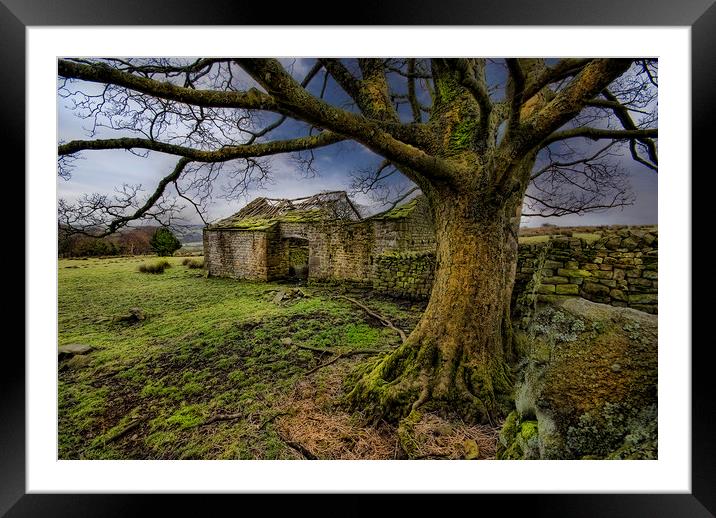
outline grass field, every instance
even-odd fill
[[[59,362],[58,384],[60,459],[288,459],[308,456],[299,444],[309,444],[313,454],[321,458],[392,458],[395,438],[390,428],[365,428],[338,406],[342,380],[361,362],[374,361],[377,355],[358,355],[336,361],[332,365],[310,372],[334,356],[307,348],[347,351],[362,349],[391,350],[401,338],[350,302],[338,297],[340,288],[315,287],[301,288],[310,296],[274,303],[280,284],[240,282],[235,280],[206,278],[203,271],[182,266],[182,258],[168,258],[172,266],[160,274],[139,273],[138,265],[158,261],[154,258],[59,260],[59,346],[75,343],[91,345],[92,352]],[[408,332],[415,325],[423,308],[419,305],[374,298],[360,299]],[[140,308],[147,318],[138,321],[122,320],[134,306]]]

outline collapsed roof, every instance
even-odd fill
[[[265,230],[280,221],[289,222],[314,222],[332,219],[355,221],[362,220],[361,215],[349,198],[345,191],[329,191],[306,197],[291,199],[267,198],[263,197],[255,199],[238,212],[209,226],[209,228],[226,228],[250,230]]]

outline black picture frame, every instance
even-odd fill
[[[469,2],[465,0],[443,0],[436,2],[398,0],[387,4],[373,0],[351,5],[343,19],[327,20],[318,13],[340,14],[336,3],[318,2],[291,4],[285,7],[262,2],[242,3],[230,0],[216,0],[199,4],[186,0],[124,0],[115,2],[95,0],[0,0],[0,85],[3,123],[0,127],[5,150],[13,150],[14,172],[24,168],[25,131],[25,30],[27,26],[98,25],[410,25],[463,25],[690,26],[692,47],[692,128],[693,170],[713,170],[709,141],[714,118],[714,101],[711,93],[716,85],[716,48],[710,44],[716,31],[716,4],[711,0],[631,0],[604,0],[600,2],[581,0],[493,0]],[[692,369],[692,492],[687,494],[548,494],[470,495],[470,501],[453,505],[483,506],[487,500],[497,499],[496,504],[537,516],[638,516],[703,517],[716,515],[716,450],[713,432],[716,428],[712,382],[712,363],[708,361],[710,340],[698,342],[694,333],[691,344],[682,344],[685,349],[691,347]],[[16,340],[6,340],[0,396],[2,415],[0,419],[0,516],[130,516],[142,509],[149,510],[146,495],[109,495],[25,494],[25,357]],[[389,512],[390,506],[373,504],[373,495],[352,495],[340,510],[327,506],[323,511],[313,508],[310,513],[346,515],[357,515]],[[173,495],[161,499],[165,514],[176,505],[188,512],[186,498]],[[692,323],[707,321],[704,315],[698,318],[696,300],[691,297]],[[14,198],[24,200],[24,183],[19,181]],[[692,272],[706,261],[692,254]],[[203,514],[211,514],[212,504],[203,502]],[[413,497],[409,503],[422,506],[422,498]],[[15,298],[13,306],[24,308]],[[242,494],[244,505],[252,503]],[[408,511],[401,503],[401,515]],[[684,170],[685,180],[692,174]],[[694,225],[699,221],[693,213]]]

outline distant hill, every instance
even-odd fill
[[[58,256],[63,257],[97,256],[116,255],[140,255],[153,253],[149,244],[151,237],[160,227],[153,225],[143,225],[145,226],[126,227],[114,234],[103,238],[98,238],[77,234],[68,234],[60,227],[58,235]],[[203,225],[191,225],[185,228],[173,231],[182,244],[201,242]]]
[[[181,230],[176,230],[175,234],[183,244],[186,243],[190,243],[201,242],[203,239],[203,232],[204,224],[198,225],[190,225],[185,228]]]

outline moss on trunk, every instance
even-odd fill
[[[396,421],[421,408],[456,415],[473,422],[495,422],[508,406],[512,386],[507,362],[511,348],[510,299],[516,263],[516,241],[513,236],[514,212],[507,209],[488,210],[473,197],[458,197],[454,196],[432,199],[436,226],[437,248],[437,270],[430,301],[419,323],[403,345],[368,368],[347,396],[350,405],[367,417],[380,418]]]

